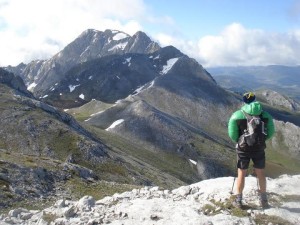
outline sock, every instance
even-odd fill
[[[260,193],[260,199],[264,201],[268,200],[267,199],[267,194],[265,191],[264,193]]]
[[[236,197],[236,201],[242,201],[242,194],[237,194]]]

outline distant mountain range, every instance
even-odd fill
[[[22,166],[26,168],[37,167],[44,168],[41,164],[27,163],[45,157],[52,163],[72,165],[80,167],[72,172],[62,181],[69,189],[78,178],[93,183],[97,180],[110,181],[132,185],[156,185],[171,188],[209,178],[235,174],[236,167],[234,145],[229,139],[227,133],[227,123],[231,114],[241,106],[241,95],[218,85],[218,76],[213,76],[196,61],[172,46],[161,47],[141,31],[132,36],[120,31],[107,30],[105,31],[87,30],[57,54],[47,60],[36,60],[26,65],[22,63],[16,67],[4,68],[12,73],[1,69],[1,116],[0,143],[6,163],[15,163],[15,154],[21,154],[24,159]],[[299,102],[274,91],[266,90],[257,93],[257,97],[274,116],[277,131],[276,135],[268,145],[268,175],[274,177],[284,173],[298,173],[300,169],[299,135],[300,129]],[[12,184],[16,181],[9,181],[5,175],[6,183]],[[14,169],[7,172],[13,178]],[[276,95],[276,101],[270,97]],[[56,179],[52,179],[53,188]],[[90,188],[83,185],[85,191]],[[60,191],[66,189],[59,186]],[[52,171],[54,175],[59,171]],[[11,191],[14,195],[18,191]],[[8,158],[9,153],[14,153]],[[74,193],[69,194],[74,198]]]
[[[235,91],[239,92],[243,92],[249,90],[270,89],[299,100],[300,100],[300,66],[295,66],[293,67],[289,66],[273,65],[268,66],[263,66],[231,67],[223,67],[207,68],[208,71],[213,75],[216,80],[222,87]]]

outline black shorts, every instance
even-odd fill
[[[265,167],[265,153],[264,151],[250,152],[244,152],[238,151],[237,154],[237,168],[244,169],[248,169],[250,161],[251,159],[253,162],[253,167],[259,169],[264,169]]]

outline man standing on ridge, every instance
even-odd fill
[[[262,105],[257,101],[255,101],[255,95],[251,92],[243,94],[243,98],[244,104],[241,109],[234,112],[229,120],[228,127],[228,133],[230,138],[236,143],[237,161],[238,174],[237,179],[237,192],[236,197],[233,203],[237,208],[242,208],[242,203],[243,191],[245,183],[245,178],[250,161],[252,159],[255,172],[257,176],[259,185],[259,197],[261,206],[264,208],[269,207],[268,202],[266,188],[266,179],[264,171],[265,165],[265,151],[266,146],[265,141],[271,138],[275,132],[273,120],[270,114],[262,110]]]

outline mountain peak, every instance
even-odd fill
[[[271,90],[262,90],[264,91],[259,91],[258,93],[262,100],[273,106],[277,108],[284,108],[293,111],[300,111],[300,103],[295,100],[292,99],[275,91]]]
[[[149,38],[150,39],[145,32],[141,31],[137,31],[133,36],[142,37]]]
[[[81,36],[83,36],[96,33],[100,32],[100,31],[93,29],[88,29],[84,31],[80,34],[79,38]]]
[[[31,96],[32,98],[32,94],[29,92],[28,92],[26,87],[21,77],[17,76],[14,75],[14,74],[7,71],[1,68],[0,69],[0,83],[2,83],[16,90],[21,92],[22,93],[27,96]]]
[[[67,45],[64,49],[42,64],[35,65],[35,63],[31,63],[23,70],[18,70],[18,74],[22,77],[28,86],[33,87],[32,91],[39,97],[44,96],[46,91],[61,80],[65,73],[73,67],[84,62],[111,55],[123,55],[127,53],[149,54],[160,49],[160,47],[157,43],[152,41],[144,32],[139,31],[135,35],[131,36],[124,32],[117,30],[110,30],[100,31],[93,29],[88,29],[83,32],[73,41]]]

